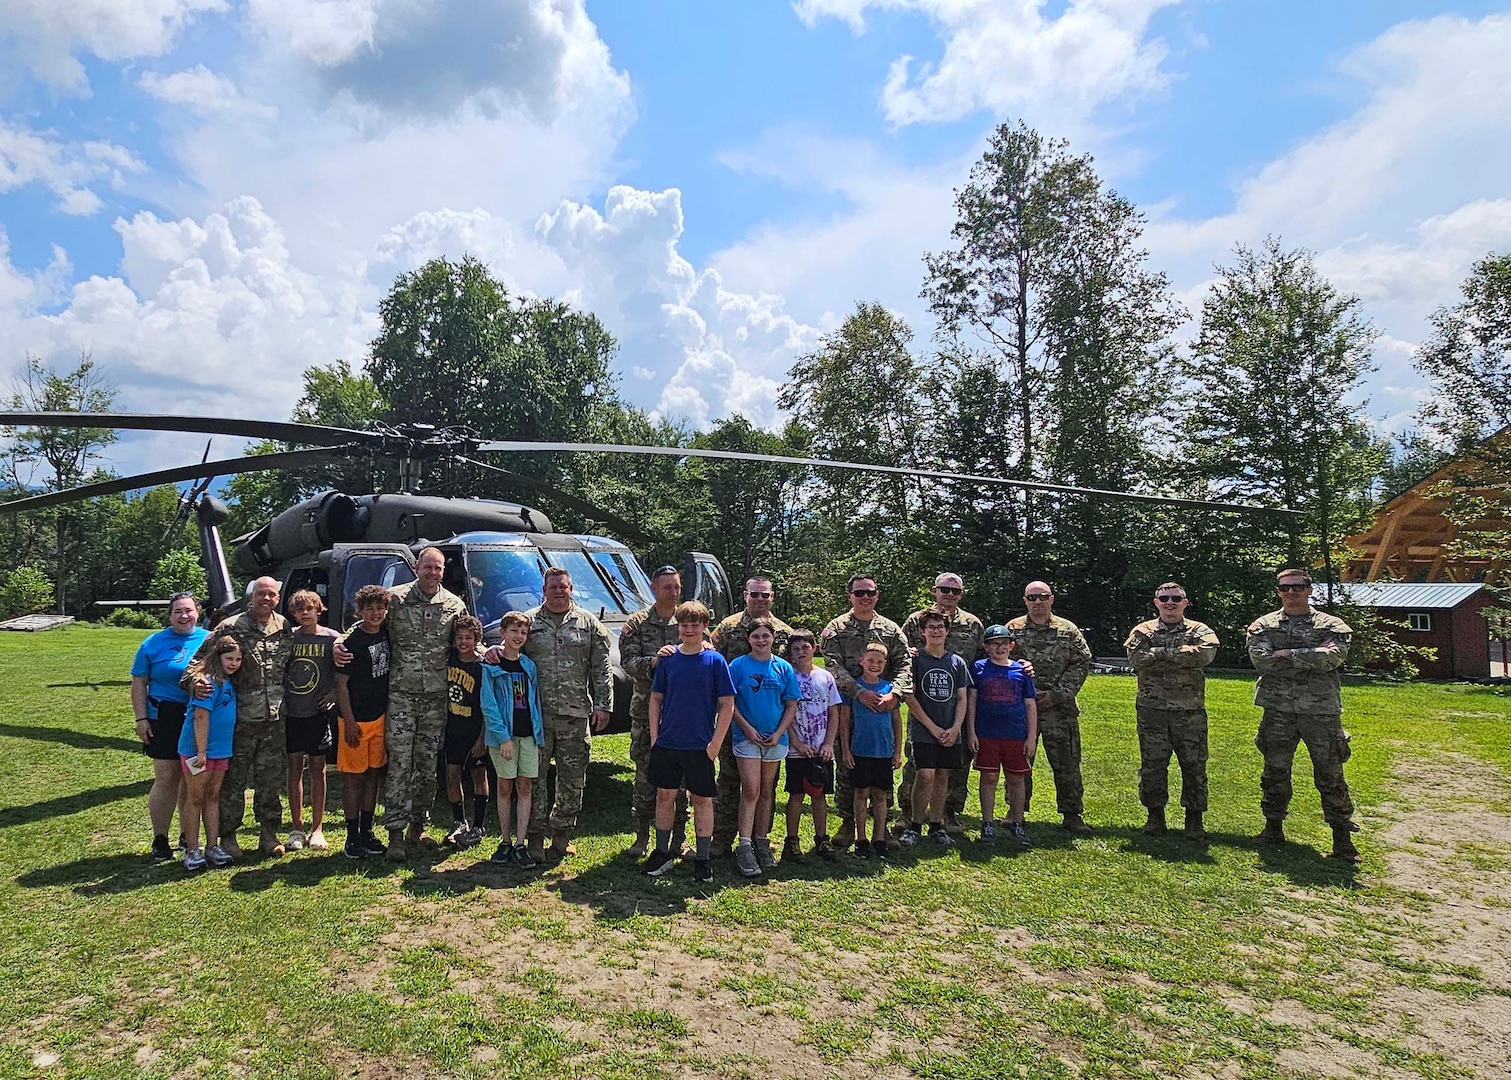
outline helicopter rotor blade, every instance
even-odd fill
[[[360,449],[354,447],[300,450],[262,455],[250,455],[130,476],[0,503],[0,514],[24,512],[132,490],[212,477],[273,469],[286,469],[340,460],[346,456],[342,451]]]
[[[374,432],[299,423],[160,414],[59,412],[0,412],[0,426],[17,427],[84,428],[105,428],[210,434],[264,439],[315,446],[337,446],[355,442],[381,444],[385,436]]]
[[[547,482],[506,470],[492,464],[457,454],[456,460],[500,475],[521,486],[547,495],[566,505],[578,510],[589,518],[607,525],[622,537],[649,543],[655,539],[639,527],[613,513],[585,500],[562,491]]]
[[[489,441],[478,446],[478,452],[530,452],[615,453],[685,457],[837,469],[925,478],[1001,485],[1036,491],[1078,495],[1222,512],[1296,514],[1301,512],[1287,508],[1269,507],[1082,487],[955,472],[858,463],[845,461],[680,447],[526,441]]]

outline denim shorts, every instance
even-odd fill
[[[733,753],[737,758],[758,759],[769,762],[780,762],[787,757],[789,747],[785,744],[767,748],[750,741],[736,741],[733,745]]]

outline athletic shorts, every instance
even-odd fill
[[[168,702],[158,702],[157,707],[157,719],[149,721],[152,736],[143,747],[144,753],[151,758],[170,761],[179,758],[178,747],[188,707],[186,703]]]
[[[447,765],[462,766],[475,761],[470,752],[482,733],[483,727],[482,717],[478,715],[470,720],[448,716],[445,729],[444,750],[444,759]],[[485,748],[476,760],[479,765],[487,752]]]
[[[834,762],[815,757],[787,756],[785,790],[789,795],[806,795],[819,798],[834,791]]]
[[[948,747],[935,743],[915,741],[912,744],[912,758],[915,769],[937,770],[941,769],[948,770],[956,768],[965,763],[960,742]]]
[[[854,766],[850,771],[850,784],[853,789],[873,788],[891,792],[894,785],[894,775],[891,757],[867,757],[855,756]]]
[[[539,775],[539,748],[533,737],[515,737],[510,740],[513,750],[512,756],[507,759],[502,756],[501,747],[489,747],[488,752],[492,759],[497,777],[501,779],[536,779]]]
[[[230,758],[212,758],[206,757],[203,772],[227,772]],[[187,775],[192,775],[189,764],[193,757],[185,755],[179,755],[183,771]]]
[[[1026,775],[1033,770],[1025,754],[1025,740],[1014,739],[980,738],[975,765],[978,771],[985,774],[994,774],[1000,769],[1007,774]]]
[[[337,707],[333,704],[320,708],[316,715],[309,717],[287,716],[286,721],[286,752],[290,754],[300,754],[329,757],[333,749],[331,717],[339,714]]]
[[[753,742],[745,740],[733,743],[732,751],[736,758],[757,759],[767,762],[778,762],[783,760],[787,757],[789,748],[786,744],[780,744],[774,747],[763,747]]]
[[[380,768],[387,764],[385,732],[386,715],[368,722],[358,722],[359,742],[355,747],[349,745],[343,735],[337,742],[337,770],[345,774],[360,774],[372,769]]]
[[[652,746],[647,769],[647,778],[654,788],[666,790],[676,790],[685,786],[690,795],[712,798],[717,794],[714,762],[710,760],[705,750],[681,750]]]

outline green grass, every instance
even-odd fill
[[[1507,698],[1483,687],[1359,684],[1346,687],[1346,725],[1355,735],[1348,774],[1365,825],[1360,873],[1320,858],[1328,840],[1302,752],[1287,849],[1258,849],[1258,763],[1249,679],[1211,680],[1210,844],[1141,836],[1131,678],[1092,678],[1082,697],[1088,816],[1100,833],[1075,843],[1050,824],[1054,785],[1040,761],[1029,853],[969,843],[954,851],[905,853],[889,865],[805,862],[752,885],[721,864],[714,889],[696,889],[682,871],[652,882],[626,861],[629,779],[626,736],[598,739],[577,858],[534,875],[488,866],[490,846],[401,868],[311,853],[195,876],[145,861],[148,764],[135,750],[124,675],[141,632],[76,629],[0,639],[0,1078],[42,1074],[98,1077],[423,1075],[637,1077],[909,1072],[926,1077],[1228,1075],[1277,1078],[1335,1071],[1303,1064],[1321,1039],[1349,1070],[1448,1078],[1474,1073],[1379,1002],[1394,989],[1429,993],[1461,1009],[1508,989],[1435,947],[1426,897],[1387,883],[1381,833],[1402,774],[1426,756],[1467,755],[1511,778]],[[1503,844],[1443,843],[1445,873],[1502,873],[1511,854]],[[1510,812],[1504,783],[1489,808]]]

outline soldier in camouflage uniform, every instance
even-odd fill
[[[857,695],[856,679],[862,674],[859,657],[870,642],[879,642],[887,647],[888,659],[882,677],[891,682],[894,690],[882,697],[861,689],[860,694],[877,700],[866,702],[873,711],[886,712],[902,702],[904,695],[912,691],[911,652],[898,624],[876,612],[879,590],[873,577],[862,574],[852,577],[848,589],[852,609],[832,620],[821,633],[820,646],[827,671],[834,677],[839,693],[850,698]],[[844,849],[854,842],[853,793],[846,770],[838,768],[834,794],[835,812],[842,820],[833,842],[836,848]]]
[[[1052,614],[1054,595],[1048,583],[1036,581],[1026,585],[1024,598],[1029,614],[1011,620],[1006,626],[1015,634],[1017,655],[1033,664],[1037,693],[1039,729],[1044,749],[1055,782],[1058,808],[1063,818],[1063,828],[1075,835],[1091,835],[1094,831],[1084,820],[1084,787],[1080,768],[1081,748],[1077,694],[1090,673],[1091,652],[1079,628],[1070,621]]]
[[[1352,630],[1343,620],[1311,608],[1311,577],[1305,570],[1287,569],[1276,575],[1281,609],[1261,617],[1247,628],[1248,655],[1259,673],[1254,701],[1263,711],[1255,744],[1265,759],[1261,778],[1262,810],[1267,823],[1258,838],[1262,843],[1284,843],[1283,823],[1292,795],[1292,769],[1297,744],[1304,741],[1312,761],[1314,781],[1321,798],[1324,817],[1333,832],[1333,858],[1355,863],[1361,860],[1352,838],[1354,808],[1342,767],[1350,755],[1350,737],[1341,724],[1341,692],[1339,670],[1345,662]]]
[[[265,576],[252,582],[248,610],[219,624],[216,631],[229,630],[240,644],[243,663],[233,680],[237,695],[236,721],[231,759],[219,799],[222,847],[237,858],[243,852],[235,836],[244,819],[247,786],[254,788],[253,813],[260,826],[260,851],[270,855],[282,855],[285,847],[278,836],[282,813],[281,794],[287,782],[285,723],[281,714],[284,672],[292,645],[291,625],[277,611],[281,592],[277,580]],[[198,692],[187,674],[182,685],[192,698]],[[196,656],[208,650],[212,639],[207,639]]]
[[[398,862],[408,858],[406,845],[435,844],[424,832],[427,816],[435,797],[437,765],[445,730],[447,706],[447,666],[453,620],[467,613],[462,599],[441,585],[445,562],[443,552],[433,547],[420,552],[416,565],[417,580],[392,588],[387,624],[391,643],[391,683],[385,735],[388,763],[383,793],[384,825],[389,829],[388,859]]]
[[[934,601],[930,607],[913,611],[902,624],[901,630],[914,654],[925,647],[921,620],[927,611],[943,612],[950,619],[945,646],[946,651],[961,656],[969,666],[985,655],[982,643],[985,627],[979,618],[959,607],[963,593],[963,580],[958,574],[947,572],[938,575],[932,589]],[[960,744],[964,764],[950,771],[946,808],[946,829],[951,832],[961,831],[959,816],[964,810],[974,755],[962,740]],[[916,772],[910,744],[908,756],[903,769],[897,798],[901,820],[911,821],[912,788]]]
[[[759,618],[770,619],[775,631],[772,654],[785,658],[791,627],[770,613],[775,593],[771,580],[763,576],[755,576],[746,581],[744,595],[745,609],[727,617],[715,626],[711,635],[713,645],[728,663],[750,652],[748,637],[753,620]],[[718,766],[718,792],[715,802],[715,819],[711,850],[716,857],[732,852],[737,833],[741,783],[737,762],[733,750],[733,723],[720,751]],[[772,824],[769,820],[763,824],[768,833]]]
[[[1185,809],[1184,836],[1195,841],[1205,838],[1202,819],[1207,807],[1208,718],[1205,708],[1205,669],[1215,658],[1220,641],[1207,625],[1184,618],[1189,603],[1183,587],[1173,581],[1158,586],[1154,597],[1158,617],[1135,626],[1124,645],[1137,677],[1136,720],[1140,751],[1140,800],[1148,812],[1144,833],[1157,836],[1166,832],[1165,809],[1168,799],[1168,769],[1172,749],[1180,767],[1182,779],[1181,803]]]
[[[628,853],[634,858],[642,858],[647,852],[656,809],[656,789],[650,784],[647,774],[651,746],[649,726],[649,700],[655,668],[660,658],[678,647],[680,641],[677,623],[674,616],[681,594],[680,574],[675,567],[668,565],[655,570],[651,578],[655,601],[653,605],[631,615],[621,630],[619,640],[620,664],[633,683],[630,711],[630,756],[635,768],[632,810],[636,828],[636,838]],[[685,788],[679,791],[673,837],[685,837],[688,809]]]
[[[590,723],[593,731],[602,731],[610,720],[612,705],[612,672],[609,635],[599,619],[573,602],[571,575],[560,567],[551,567],[545,572],[543,604],[526,612],[531,621],[524,652],[536,665],[540,681],[544,742],[540,752],[540,771],[543,779],[553,757],[557,766],[554,802],[540,796],[533,802],[529,844],[531,857],[544,858],[543,838],[549,825],[552,855],[559,858],[575,853],[571,838],[582,805],[590,755]]]

